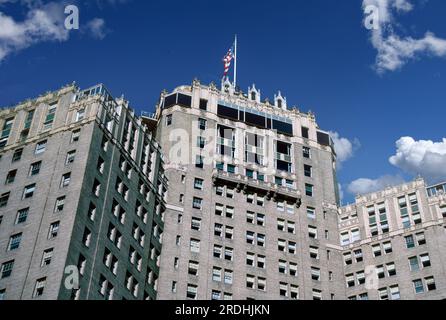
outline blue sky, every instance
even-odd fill
[[[6,106],[75,81],[81,88],[104,82],[116,97],[123,93],[137,110],[152,110],[162,90],[190,83],[195,76],[205,83],[220,80],[222,73],[222,58],[232,43],[234,34],[239,36],[239,85],[245,90],[254,82],[264,96],[272,97],[279,89],[287,97],[288,103],[315,112],[321,128],[338,133],[343,139],[338,141],[343,160],[338,176],[347,201],[352,201],[354,193],[370,191],[403,180],[410,180],[419,172],[431,182],[446,180],[446,137],[444,128],[446,92],[446,24],[446,2],[441,0],[379,0],[243,1],[228,3],[217,1],[163,1],[121,0],[69,1],[80,8],[80,30],[55,30],[62,27],[64,2],[12,0],[0,0],[0,106]],[[380,3],[380,33],[365,28],[363,6]],[[30,23],[36,10],[47,12],[56,29],[36,30],[42,25]]]

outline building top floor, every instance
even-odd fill
[[[333,143],[328,132],[321,130],[316,122],[315,115],[310,112],[306,113],[302,112],[296,107],[289,107],[286,99],[281,92],[275,95],[273,101],[265,100],[261,100],[261,92],[255,86],[249,87],[247,94],[236,88],[228,81],[222,81],[221,88],[217,88],[216,84],[202,85],[199,80],[194,80],[192,85],[186,85],[177,87],[171,92],[164,91],[157,106],[156,118],[159,119],[163,111],[179,106],[185,108],[196,109],[214,114],[221,118],[228,119],[235,122],[239,122],[262,129],[276,131],[280,134],[287,136],[296,137],[316,141],[323,146],[333,146]]]

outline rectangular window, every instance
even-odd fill
[[[203,190],[204,179],[203,181],[203,179],[195,178],[194,184],[194,188],[198,190]]]
[[[15,151],[12,158],[12,163],[20,161],[23,153],[23,149],[22,148],[20,149],[15,150]]]
[[[55,205],[55,207],[54,212],[57,213],[62,212],[64,208],[65,202],[65,196],[64,196],[57,198]]]
[[[307,147],[303,147],[303,157],[309,159],[311,158],[311,149]]]
[[[42,161],[41,161],[31,164],[29,172],[29,176],[34,176],[40,173],[40,170],[42,165]]]
[[[46,283],[46,278],[41,278],[36,281],[36,283],[33,295],[34,298],[39,297],[43,295]]]
[[[436,289],[436,285],[435,280],[433,276],[425,278],[426,285],[427,289],[427,291],[435,291]]]
[[[406,236],[405,238],[406,246],[408,249],[414,248],[415,247],[415,243],[414,238],[411,234],[410,236]]]
[[[11,276],[13,270],[14,264],[14,260],[13,260],[6,262],[1,265],[1,269],[0,271],[1,275],[1,279],[7,278]]]
[[[8,193],[1,194],[0,199],[0,208],[7,206],[8,200],[9,200],[10,192],[6,192]]]
[[[13,170],[9,172],[8,172],[5,183],[5,185],[12,184],[15,180],[17,174],[17,170]]]
[[[81,130],[79,129],[72,131],[71,139],[70,142],[73,143],[78,142],[80,138]]]
[[[306,165],[304,165],[304,175],[307,177],[311,178],[313,173],[312,166]]]
[[[27,208],[19,210],[17,214],[15,224],[17,225],[26,222],[29,212],[29,208]]]
[[[203,200],[203,199],[195,197],[193,199],[193,203],[192,207],[195,209],[202,210]]]
[[[63,175],[61,181],[61,188],[64,188],[69,186],[71,181],[71,173],[67,173]]]
[[[190,284],[188,284],[187,288],[187,292],[186,297],[189,299],[196,300],[197,298],[197,296],[198,286]]]
[[[50,226],[48,235],[48,239],[53,239],[57,237],[59,232],[60,222],[59,221],[52,223]]]
[[[316,219],[316,210],[314,208],[308,207],[307,208],[307,217],[311,219]]]
[[[172,114],[170,114],[166,116],[166,126],[171,126],[173,121],[173,117]]]
[[[13,251],[19,249],[22,238],[22,233],[18,233],[20,234],[16,234],[10,237],[8,247],[8,251]]]
[[[200,240],[195,239],[191,239],[190,242],[190,248],[191,252],[195,253],[199,253],[200,251]]]
[[[38,142],[36,146],[35,153],[36,155],[41,154],[44,152],[45,152],[47,144],[47,140],[42,141]]]
[[[76,150],[71,150],[73,151],[68,152],[66,158],[66,163],[64,164],[68,165],[74,163],[76,154]]]
[[[41,264],[41,267],[47,266],[51,264],[53,253],[54,248],[52,248],[45,250],[43,253]]]
[[[198,120],[198,129],[203,131],[207,129],[207,120],[200,118]]]
[[[24,188],[23,195],[22,199],[27,199],[32,198],[36,189],[36,185],[34,184],[27,186]]]
[[[208,104],[208,100],[204,99],[200,99],[199,108],[200,109],[204,111],[208,110],[207,109]]]
[[[305,184],[305,192],[306,196],[313,197],[314,193],[314,186],[310,184]]]
[[[78,122],[81,121],[85,119],[85,109],[81,109],[77,111],[76,114],[76,120],[74,121]]]

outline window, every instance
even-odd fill
[[[415,293],[418,294],[424,293],[424,288],[423,281],[420,279],[418,279],[413,281],[413,285],[415,290]]]
[[[41,165],[42,167],[42,162],[40,161],[32,164],[31,163],[29,174],[29,176],[34,176],[40,173]]]
[[[308,226],[308,231],[309,237],[313,239],[317,239],[318,238],[317,229],[316,227],[312,226]]]
[[[394,300],[398,300],[402,297],[400,295],[399,286],[397,285],[393,286],[391,286],[390,289],[391,299]]]
[[[227,284],[232,285],[233,281],[233,271],[231,270],[225,270],[224,273],[224,283]]]
[[[385,242],[383,243],[383,247],[385,254],[389,254],[393,252],[392,245],[390,241],[389,242]]]
[[[202,209],[203,199],[195,197],[193,199],[193,203],[192,207],[195,209],[199,209],[200,210]]]
[[[69,186],[71,181],[71,173],[67,173],[62,176],[61,185],[61,187],[64,188]]]
[[[416,240],[418,245],[421,246],[426,244],[425,234],[423,233],[420,233],[416,234]]]
[[[340,238],[342,247],[343,246],[345,246],[350,244],[350,237],[349,232],[342,232]]]
[[[208,100],[204,99],[200,99],[199,107],[200,109],[205,111],[207,110]]]
[[[426,285],[427,289],[428,292],[436,290],[436,285],[435,280],[433,276],[425,278]]]
[[[189,300],[190,299],[196,300],[197,299],[197,295],[198,287],[196,285],[188,284],[187,287],[187,292],[186,296]]]
[[[395,276],[397,273],[395,263],[391,262],[393,263],[390,263],[386,264],[386,266],[389,277]]]
[[[45,250],[43,253],[41,264],[41,267],[47,266],[51,264],[53,253],[53,248],[52,248]]]
[[[2,194],[0,197],[0,208],[7,206],[8,200],[9,200],[10,192],[9,192]]]
[[[279,285],[279,292],[280,296],[284,297],[288,297],[288,284],[284,283],[281,282]]]
[[[85,119],[85,109],[80,109],[82,110],[78,110],[76,113],[76,120],[74,121],[78,122],[81,121]]]
[[[36,281],[36,283],[33,296],[34,298],[39,297],[43,295],[46,283],[46,278],[41,278]]]
[[[289,265],[289,272],[290,276],[297,277],[298,275],[298,267],[296,263],[294,263],[290,262]]]
[[[41,154],[44,152],[45,152],[47,144],[47,140],[43,140],[45,141],[38,142],[36,146],[35,153],[36,155]]]
[[[195,253],[199,253],[200,251],[200,240],[195,239],[191,239],[190,242],[190,248],[191,252]]]
[[[387,300],[389,299],[388,292],[387,288],[382,288],[378,290],[379,299],[382,300]]]
[[[307,147],[303,147],[303,157],[309,159],[311,158],[311,149]]]
[[[312,280],[319,281],[320,281],[321,273],[320,274],[320,269],[315,267],[311,267],[311,276]]]
[[[54,103],[48,107],[48,109],[46,117],[44,124],[44,129],[48,129],[51,128],[52,124],[54,121],[55,116],[57,108],[57,103]]]
[[[198,262],[194,261],[189,261],[188,268],[188,274],[194,276],[198,276],[199,264]]]
[[[305,184],[305,192],[306,196],[313,197],[314,191],[314,186],[310,184]]]
[[[228,247],[225,247],[224,255],[225,259],[225,260],[230,261],[234,260],[233,259],[233,249]]]
[[[17,214],[15,224],[17,225],[26,222],[29,212],[29,208],[27,208],[19,210]]]
[[[18,233],[20,234],[16,234],[10,237],[8,247],[8,251],[13,251],[19,249],[22,238],[22,233]]]
[[[258,277],[257,282],[257,286],[258,290],[262,291],[266,291],[266,283],[267,283],[265,278]]]
[[[204,181],[203,179],[195,178],[194,184],[194,188],[198,190],[203,190],[203,185]]]
[[[6,295],[6,290],[4,289],[0,289],[0,301],[4,300]]]
[[[23,197],[21,198],[26,199],[32,198],[36,189],[36,185],[34,184],[27,186],[24,188]]]
[[[60,222],[59,221],[52,223],[50,226],[48,235],[48,239],[53,239],[57,237],[58,235],[59,230],[60,226]]]
[[[246,284],[247,288],[252,289],[254,289],[255,285],[255,276],[249,275],[247,275]]]
[[[99,181],[96,179],[95,179],[92,189],[92,193],[97,197],[99,197],[101,189],[101,185]]]
[[[85,227],[84,232],[82,239],[82,243],[87,247],[90,247],[92,235],[91,231],[87,228],[86,229]]]
[[[307,208],[307,217],[311,219],[316,219],[316,210],[314,208],[308,207]]]
[[[420,260],[423,267],[424,268],[426,268],[431,266],[431,263],[430,258],[428,253],[420,255]]]
[[[198,168],[203,169],[204,167],[204,160],[203,156],[199,155],[197,155],[196,158],[195,167]]]
[[[66,162],[65,164],[68,165],[74,163],[76,154],[76,150],[73,150],[67,153]]]
[[[213,254],[214,258],[222,259],[220,258],[222,258],[222,254],[223,250],[222,246],[216,245],[214,245]]]
[[[199,130],[202,130],[203,131],[207,129],[207,121],[205,119],[199,118],[198,120],[198,124]]]
[[[307,177],[311,178],[312,176],[312,166],[306,165],[304,165],[304,175]]]
[[[382,255],[381,248],[382,247],[378,244],[372,246],[372,250],[374,257],[378,257]]]
[[[414,256],[416,257],[410,257],[409,260],[410,270],[413,271],[417,271],[419,270],[419,266],[418,257]]]
[[[305,127],[300,128],[302,129],[302,137],[306,139],[310,138],[309,137],[309,128]]]
[[[191,228],[192,230],[199,231],[201,230],[201,220],[200,218],[192,217]]]
[[[14,264],[14,260],[12,260],[7,262],[6,262],[1,265],[1,269],[0,271],[1,275],[1,279],[7,278],[11,276]]]
[[[346,283],[348,288],[354,287],[355,285],[355,281],[354,274],[350,274],[346,275]]]
[[[321,291],[317,289],[313,289],[312,292],[313,301],[314,300],[322,300],[322,291]]]
[[[319,248],[317,247],[310,247],[310,251],[309,249],[310,254],[310,258],[315,259],[319,259]]]
[[[406,246],[408,249],[414,248],[415,247],[415,243],[414,238],[411,234],[410,236],[406,236],[405,238]]]
[[[173,121],[173,117],[171,113],[170,115],[167,115],[166,118],[166,126],[171,126]]]
[[[354,253],[355,259],[357,263],[362,262],[363,260],[363,254],[361,249],[357,249],[359,250],[355,250]]]
[[[15,180],[17,174],[17,170],[13,170],[8,173],[6,178],[5,185],[12,184]]]
[[[73,143],[78,142],[80,138],[81,130],[79,129],[72,131],[71,140],[70,142]]]
[[[23,149],[22,148],[20,149],[15,150],[15,151],[12,158],[12,163],[19,161],[20,161],[23,153]]]

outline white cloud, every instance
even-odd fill
[[[390,163],[406,172],[415,176],[420,175],[423,177],[429,182],[435,183],[440,181],[446,179],[446,138],[441,142],[434,142],[430,140],[425,141],[423,140],[417,141],[410,137],[404,137],[396,142],[396,154],[389,159]]]
[[[337,132],[329,132],[330,135],[334,143],[335,153],[336,151],[337,156],[337,160],[339,165],[353,157],[354,153],[360,146],[359,140],[354,138],[353,142],[346,138],[339,136],[341,135]]]
[[[370,5],[376,6],[379,10],[379,28],[371,30],[371,43],[378,52],[376,59],[376,68],[379,73],[390,71],[395,71],[405,65],[409,60],[417,58],[419,55],[424,54],[440,57],[446,57],[446,39],[438,38],[431,32],[426,32],[423,38],[417,39],[410,37],[401,37],[396,34],[393,28],[395,24],[394,13],[402,13],[412,11],[413,7],[412,3],[408,0],[363,0],[363,9]]]
[[[96,18],[87,23],[87,29],[91,36],[97,39],[101,39],[101,40],[105,38],[107,31],[105,27],[105,23],[104,19]]]
[[[362,195],[374,192],[385,189],[385,188],[397,185],[404,183],[404,179],[399,176],[395,176],[387,175],[374,179],[370,179],[364,178],[358,179],[354,181],[349,184],[347,189],[349,193],[356,195]]]
[[[64,11],[61,4],[51,2],[36,8],[30,9],[27,14],[24,20],[20,22],[16,21],[11,17],[6,15],[0,11],[0,61],[12,52],[26,48],[36,43],[46,41],[66,41],[69,37],[69,33],[64,27]]]
[[[42,0],[0,0],[0,9],[9,3],[26,7],[27,12],[23,20],[19,21],[1,11],[0,12],[0,62],[4,60],[8,55],[27,48],[38,43],[56,41],[62,42],[68,40],[70,36],[70,32],[65,27],[65,6],[63,2],[56,2],[52,1],[44,4]],[[106,35],[105,21],[99,18],[95,18],[85,24],[84,30],[88,30],[88,34],[94,38],[99,39],[103,39]],[[122,3],[127,1],[104,1],[109,4]]]

